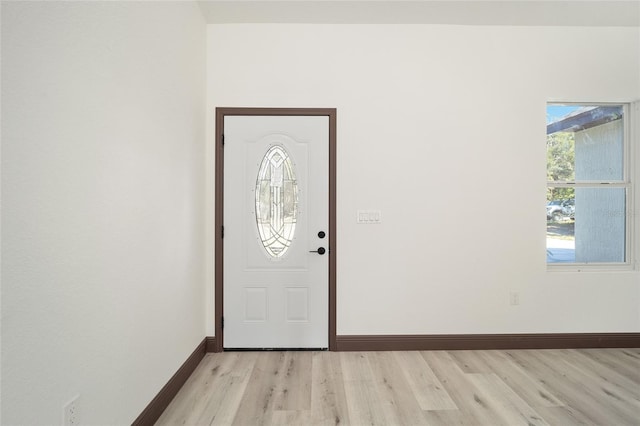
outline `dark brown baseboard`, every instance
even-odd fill
[[[214,336],[209,336],[205,338],[206,342],[206,351],[207,353],[216,352],[216,337]]]
[[[502,349],[561,349],[584,348],[625,348],[640,347],[640,333],[564,333],[560,334],[464,334],[442,335],[340,335],[336,336],[336,351],[388,351],[411,350],[479,350]]]
[[[132,424],[136,426],[151,426],[155,423],[193,372],[205,355],[208,348],[209,338],[205,338],[160,391]]]

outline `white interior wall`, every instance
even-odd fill
[[[640,40],[638,28],[543,27],[400,25],[220,24],[208,25],[207,161],[208,235],[213,235],[214,107],[219,106],[296,107],[336,107],[338,112],[338,212],[337,334],[536,333],[573,332],[640,332],[640,272],[547,272],[545,249],[545,107],[547,101],[594,101],[627,102],[640,99]],[[209,238],[207,284],[208,298],[207,333],[213,336],[213,247]],[[357,209],[381,209],[382,225],[356,225]],[[520,306],[509,305],[509,292],[519,292]],[[636,225],[633,236],[636,248],[640,239]],[[635,149],[635,161],[640,166],[639,149]],[[638,184],[634,212],[638,210]]]
[[[130,424],[139,414],[204,338],[204,160],[205,24],[198,6],[192,3],[170,2],[2,2],[2,415],[1,424],[62,424],[62,405],[79,393],[80,424]]]

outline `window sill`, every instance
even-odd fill
[[[570,264],[566,263],[562,264],[547,264],[547,271],[550,272],[633,272],[639,269],[629,262],[627,263],[598,263],[580,264],[574,263]]]

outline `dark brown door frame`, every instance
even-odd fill
[[[216,140],[215,181],[215,352],[223,352],[223,334],[222,319],[224,314],[223,297],[223,249],[222,232],[224,221],[223,215],[224,162],[224,145],[223,141],[225,116],[327,116],[329,120],[329,230],[330,241],[329,252],[329,305],[328,320],[329,350],[336,351],[336,259],[337,255],[336,214],[336,163],[337,159],[336,150],[336,108],[228,108],[218,107],[216,111],[216,124],[215,136]]]

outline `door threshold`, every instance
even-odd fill
[[[254,351],[258,352],[279,351],[328,351],[328,348],[323,348],[223,348],[223,352],[249,352]]]

